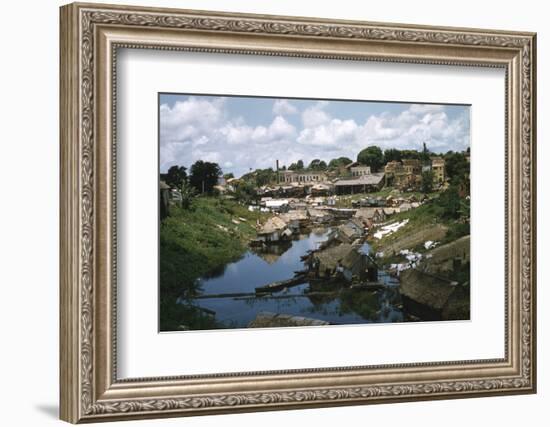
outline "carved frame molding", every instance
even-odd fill
[[[535,301],[536,192],[535,179],[535,34],[523,33],[297,18],[84,4],[71,4],[61,9],[61,419],[74,422],[215,413],[474,396],[507,393],[534,393],[536,380]],[[167,378],[118,381],[116,375],[116,288],[110,281],[116,282],[116,210],[113,171],[116,167],[116,154],[113,149],[116,122],[116,49],[122,47],[293,56],[338,59],[505,67],[507,72],[507,213],[507,268],[506,359],[374,367],[360,367]],[[299,387],[284,387],[286,379],[299,380]],[[209,385],[209,392],[194,392],[196,384]],[[272,376],[274,380],[266,387],[261,381]],[[193,37],[182,43],[177,37]],[[165,35],[170,42],[159,41]]]

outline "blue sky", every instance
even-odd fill
[[[188,167],[198,159],[217,162],[225,173],[231,172],[238,176],[257,168],[275,167],[275,160],[279,159],[281,165],[287,165],[300,159],[306,164],[316,157],[326,161],[343,156],[355,159],[359,151],[368,146],[377,145],[382,148],[421,149],[423,141],[432,152],[462,151],[470,145],[470,107],[461,105],[419,104],[364,101],[318,100],[249,97],[160,94],[160,168],[162,173],[175,164]]]

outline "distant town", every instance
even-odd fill
[[[359,152],[356,158],[314,159],[306,166],[302,160],[285,166],[275,158],[271,167],[253,170],[238,177],[224,173],[218,164],[200,160],[186,168],[176,164],[160,175],[161,263],[161,305],[169,306],[161,316],[162,330],[206,329],[231,327],[316,326],[343,323],[382,322],[463,319],[469,318],[469,151],[433,154],[426,142],[421,150],[382,149],[372,145]],[[235,277],[231,278],[223,271],[230,264],[236,269],[254,268],[261,277],[249,278],[256,285],[234,290]],[[280,303],[298,300],[291,308],[281,309]],[[243,309],[242,315],[232,315],[237,306]],[[286,265],[292,265],[293,271],[285,271]],[[336,312],[326,315],[329,306]],[[250,304],[257,304],[257,309],[249,309]]]

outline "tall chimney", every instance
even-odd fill
[[[280,182],[279,171],[279,161],[277,158],[276,163],[277,184],[281,183]]]

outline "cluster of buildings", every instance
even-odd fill
[[[422,173],[428,171],[432,171],[433,175],[434,184],[442,186],[445,181],[445,160],[440,157],[432,157],[428,163],[423,163],[418,159],[404,159],[401,161],[390,161],[384,166],[385,182],[385,186],[392,186],[399,189],[417,188],[421,185],[422,179]]]
[[[287,240],[292,240],[293,236],[312,226],[332,225],[339,224],[336,228],[337,239],[345,243],[351,243],[364,234],[365,230],[370,229],[376,225],[384,222],[392,215],[419,207],[424,202],[412,196],[408,198],[394,198],[390,196],[386,198],[366,199],[358,200],[355,208],[337,208],[327,203],[332,197],[325,198],[291,199],[277,199],[265,198],[261,203],[261,208],[266,212],[271,212],[275,215],[271,217],[263,224],[258,226],[257,238],[254,243],[263,244],[276,243]],[[257,209],[257,206],[250,206],[249,209]]]
[[[252,244],[258,246],[263,246],[292,240],[295,235],[302,233],[314,225],[333,223],[338,223],[331,231],[327,241],[307,255],[306,263],[311,279],[328,279],[333,278],[350,282],[365,280],[373,282],[377,281],[377,268],[370,258],[369,254],[362,249],[369,229],[374,223],[383,219],[383,212],[375,208],[359,210],[348,209],[344,210],[328,208],[312,208],[305,210],[294,210],[273,216],[258,228],[256,240]]]
[[[427,163],[417,159],[404,159],[400,161],[391,161],[386,164],[382,172],[372,172],[370,166],[362,165],[357,162],[353,162],[340,169],[329,171],[295,170],[277,170],[277,183],[259,188],[261,195],[293,195],[297,197],[303,196],[308,194],[321,196],[334,194],[339,195],[375,192],[380,190],[385,186],[391,186],[401,190],[418,190],[422,182],[422,172],[433,171],[433,184],[437,187],[445,184],[445,160],[441,157],[432,157]]]

